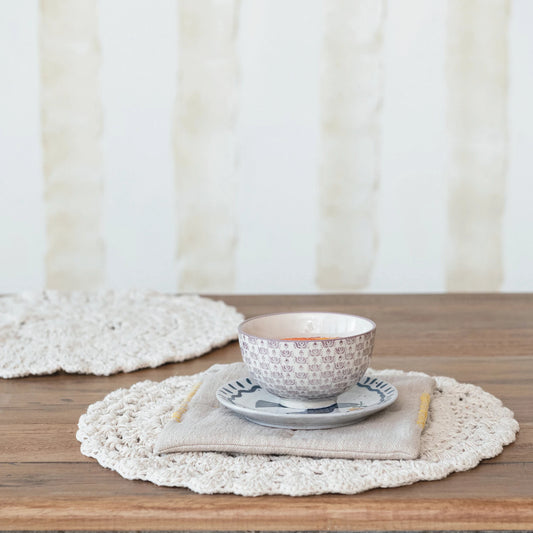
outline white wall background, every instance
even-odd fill
[[[469,2],[489,16],[492,8],[510,7],[507,31],[507,141],[503,216],[495,212],[503,243],[496,248],[503,265],[502,281],[470,286],[467,279],[484,278],[486,272],[469,271],[464,285],[449,283],[450,232],[449,177],[450,154],[448,54],[447,39],[452,30],[449,11],[458,6],[451,0],[402,0],[383,3],[385,10],[378,49],[383,76],[381,104],[374,117],[379,129],[379,153],[375,217],[369,230],[378,238],[367,282],[346,284],[342,287],[317,282],[319,236],[323,225],[319,174],[327,133],[321,123],[325,24],[332,24],[325,12],[345,8],[335,0],[283,0],[203,1],[203,17],[236,16],[235,43],[227,36],[228,55],[234,45],[239,74],[235,84],[236,114],[234,125],[229,122],[228,145],[236,160],[233,176],[220,172],[221,186],[216,195],[231,195],[231,212],[226,214],[235,228],[236,242],[213,253],[208,270],[227,269],[231,276],[218,286],[205,281],[205,259],[192,266],[200,272],[197,281],[189,276],[186,285],[180,275],[180,209],[184,209],[177,185],[181,168],[175,152],[181,125],[175,107],[186,97],[179,86],[192,67],[179,64],[189,40],[179,38],[192,0],[124,0],[102,1],[82,0],[97,8],[99,69],[98,82],[102,119],[100,138],[103,193],[100,227],[85,230],[101,232],[105,266],[97,285],[115,288],[146,287],[164,291],[184,290],[234,292],[312,292],[342,289],[369,292],[440,292],[448,290],[533,291],[533,208],[533,101],[533,2],[526,0]],[[47,81],[42,72],[42,12],[52,7],[61,9],[61,1],[0,0],[0,292],[46,287],[71,288],[62,277],[50,275],[50,236],[47,224],[46,176],[43,167],[42,95]],[[91,262],[91,256],[77,250],[69,260],[73,269]],[[198,195],[197,206],[218,200],[209,186]],[[207,155],[196,147],[189,157],[198,166]],[[197,233],[212,232],[218,220],[207,220]],[[210,99],[218,92],[215,84],[198,89]],[[341,239],[350,224],[349,218],[335,227]],[[380,2],[360,3],[362,17]],[[477,203],[475,190],[465,198],[466,206]],[[93,288],[81,276],[77,288]],[[204,37],[195,42],[201,55]],[[356,247],[361,243],[345,241],[345,247]],[[483,23],[471,32],[485,32]],[[491,263],[479,268],[490,273]],[[349,279],[351,264],[344,265]],[[210,22],[216,30],[219,18]],[[201,79],[204,70],[193,73]],[[335,257],[325,258],[334,266]]]

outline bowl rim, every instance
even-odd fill
[[[287,340],[274,337],[259,336],[242,331],[242,327],[249,322],[256,320],[273,316],[288,315],[310,314],[333,315],[338,315],[362,319],[370,323],[372,327],[367,331],[353,335],[339,335],[327,340],[334,340],[354,338],[369,334],[376,331],[377,327],[375,322],[370,318],[360,315],[330,311],[292,311],[286,312],[268,313],[247,318],[238,325],[238,334],[241,334],[259,339],[274,341],[287,342],[285,343],[320,342],[316,339],[302,340]]]

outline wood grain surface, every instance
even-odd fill
[[[533,530],[533,406],[531,390],[533,379],[533,295],[388,295],[212,296],[237,307],[245,316],[292,310],[323,310],[347,312],[371,317],[378,325],[372,365],[376,369],[391,368],[417,370],[476,384],[500,398],[514,413],[521,426],[516,442],[505,448],[502,454],[469,471],[453,474],[446,479],[391,489],[378,489],[355,495],[325,495],[305,497],[268,496],[249,498],[232,495],[200,495],[184,489],[158,487],[148,482],[128,481],[81,454],[75,436],[79,416],[93,403],[111,391],[147,379],[159,381],[176,374],[188,375],[204,370],[212,364],[240,360],[240,353],[236,342],[191,361],[107,377],[58,374],[0,381],[0,530],[227,530],[240,531],[483,530]]]

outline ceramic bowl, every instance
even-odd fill
[[[358,382],[368,368],[374,344],[376,325],[371,319],[353,315],[321,312],[297,312],[263,315],[248,319],[241,323],[238,328],[239,342],[243,359],[252,377],[265,389],[280,398],[280,402],[288,407],[319,408],[328,406],[335,402],[337,396]]]

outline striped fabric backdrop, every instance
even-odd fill
[[[0,183],[0,293],[35,288],[77,289],[146,287],[164,291],[211,292],[297,292],[350,291],[378,292],[533,291],[533,149],[533,32],[533,3],[528,0],[253,0],[20,0],[0,3]]]

